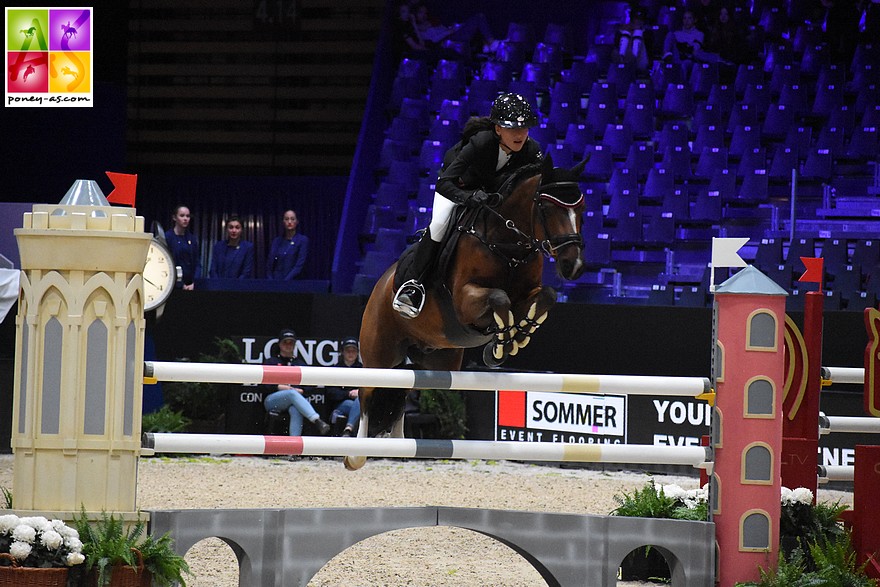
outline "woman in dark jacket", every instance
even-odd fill
[[[411,264],[398,269],[403,272],[397,281],[402,283],[392,301],[393,308],[406,318],[414,318],[419,315],[425,299],[425,289],[421,282],[433,262],[442,241],[450,226],[455,206],[461,204],[474,208],[498,203],[497,190],[516,169],[542,160],[541,147],[534,139],[529,138],[529,128],[536,125],[538,121],[529,103],[520,94],[501,94],[494,102],[488,118],[472,118],[465,127],[462,140],[446,153],[436,188],[431,223],[416,247]]]

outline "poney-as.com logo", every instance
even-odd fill
[[[6,55],[5,106],[10,107],[39,107],[92,106],[93,37],[93,8],[42,8],[5,8]]]

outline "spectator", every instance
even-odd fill
[[[412,6],[415,13],[415,29],[423,46],[429,48],[446,40],[468,43],[472,43],[475,38],[482,41],[481,45],[484,52],[494,52],[498,46],[498,42],[494,37],[485,15],[481,13],[475,14],[462,23],[455,23],[450,26],[446,26],[430,15],[427,4],[420,2]]]
[[[717,18],[710,26],[706,36],[706,51],[720,55],[721,60],[736,64],[749,63],[753,60],[750,51],[748,40],[749,34],[745,27],[732,16],[727,6],[722,6],[719,11]]]
[[[322,436],[330,432],[330,425],[320,419],[319,415],[305,396],[303,388],[285,384],[278,384],[275,391],[269,394],[264,400],[264,407],[268,412],[278,414],[286,410],[290,414],[289,436],[301,436],[304,419],[308,420],[314,424]],[[270,365],[293,366],[305,366],[304,362],[294,354],[296,335],[292,329],[285,329],[280,333],[278,344],[279,351],[277,356],[268,358],[263,364]]]
[[[721,6],[718,0],[689,0],[686,5],[686,9],[690,11],[694,16],[695,27],[707,35],[711,27],[717,21]]]
[[[425,299],[425,291],[422,281],[433,264],[435,255],[451,223],[455,206],[462,204],[472,208],[496,205],[499,198],[497,192],[505,180],[518,169],[542,159],[542,147],[529,136],[529,128],[537,124],[537,118],[527,100],[518,94],[507,93],[499,96],[494,102],[489,117],[473,118],[465,125],[462,140],[447,151],[437,184],[433,202],[432,221],[416,247],[410,263],[399,267],[400,276],[395,281],[400,284],[392,302],[393,308],[406,318],[413,318],[419,315]]]
[[[664,43],[664,60],[668,62],[719,62],[719,55],[710,53],[704,50],[704,33],[696,28],[694,14],[689,10],[684,10],[682,17],[682,28],[668,33]]]
[[[347,420],[341,436],[345,437],[353,436],[357,430],[360,414],[359,389],[351,387],[332,387],[327,389],[330,400],[336,404],[333,410],[331,418],[331,424],[336,424],[338,419],[344,416]],[[344,368],[359,368],[364,367],[359,359],[359,347],[357,338],[347,338],[342,341],[340,355],[335,367]]]
[[[405,56],[418,56],[427,54],[427,48],[418,33],[416,26],[416,20],[411,8],[410,2],[404,1],[398,5],[398,14],[392,25],[393,47],[394,55],[397,60]]]
[[[646,18],[646,11],[642,8],[634,5],[629,7],[629,15],[628,22],[622,25],[618,31],[616,44],[617,50],[613,57],[617,63],[634,63],[639,71],[646,72],[650,65],[650,61],[644,40],[644,34]]]
[[[165,232],[165,239],[176,264],[182,271],[182,289],[189,290],[194,290],[194,280],[201,277],[201,269],[200,250],[197,237],[189,231],[191,220],[191,214],[189,208],[183,205],[177,205],[172,216],[173,227]]]
[[[301,275],[308,254],[309,238],[297,232],[299,222],[296,212],[292,210],[286,210],[283,216],[284,234],[272,240],[267,265],[267,278],[277,280],[291,280]]]
[[[241,238],[243,226],[238,216],[233,215],[226,221],[226,230],[227,238],[216,242],[213,248],[212,259],[209,274],[209,278],[243,279],[253,278],[254,268],[254,251],[252,243]]]

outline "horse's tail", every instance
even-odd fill
[[[369,436],[373,437],[382,432],[391,430],[392,426],[402,417],[405,403],[405,390],[385,388],[376,388],[371,395],[369,410]]]

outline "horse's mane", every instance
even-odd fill
[[[507,195],[509,195],[521,182],[538,174],[541,173],[544,166],[544,162],[537,162],[526,165],[515,170],[505,182]]]

